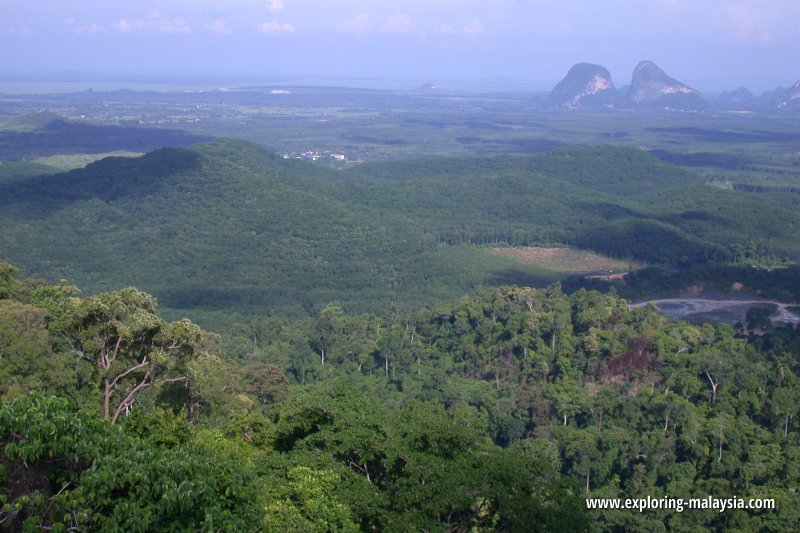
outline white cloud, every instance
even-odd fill
[[[91,24],[89,25],[79,26],[72,29],[73,32],[79,34],[96,34],[108,32],[106,28],[100,25],[96,24]]]
[[[129,21],[125,19],[121,19],[113,25],[116,30],[122,33],[130,33],[147,29],[155,31],[164,34],[187,34],[191,33],[191,29],[186,20],[182,17],[171,19],[167,19],[163,18],[158,10],[154,10],[147,14],[146,20]]]
[[[275,33],[293,33],[296,31],[296,27],[294,25],[286,23],[281,23],[274,21],[264,22],[258,26],[258,30],[262,33],[266,34]]]
[[[395,14],[389,17],[388,23],[381,28],[381,31],[385,33],[410,33],[414,31],[414,24],[413,20],[410,16],[403,14]]]
[[[28,36],[33,34],[33,32],[27,25],[23,25],[18,27],[12,27],[0,29],[0,34],[12,35],[21,36]]]
[[[485,29],[484,24],[479,20],[476,19],[469,22],[468,24],[461,28],[460,33],[464,35],[470,35],[474,36],[479,35],[484,33]]]
[[[360,13],[354,17],[340,23],[337,27],[337,31],[349,33],[362,33],[370,31],[373,26],[369,15],[365,13]]]
[[[266,1],[268,12],[275,14],[279,14],[286,10],[284,0],[268,0]]]
[[[232,34],[233,30],[230,28],[225,19],[220,18],[215,20],[210,24],[205,25],[204,27],[206,30],[221,36],[227,36]]]
[[[106,28],[97,24],[81,25],[77,25],[75,17],[70,17],[64,20],[64,24],[68,27],[71,32],[78,34],[95,34],[104,33],[108,30]]]
[[[729,28],[729,34],[732,39],[743,43],[754,44],[762,44],[771,41],[773,37],[770,27],[772,23],[777,17],[777,13],[770,9],[766,9],[753,7],[749,7],[743,4],[738,4],[728,8],[726,15]]]
[[[439,30],[441,34],[472,36],[477,36],[483,34],[485,31],[485,27],[481,20],[475,19],[458,29],[449,24],[445,24],[441,25]]]
[[[119,32],[124,33],[129,33],[140,30],[144,28],[144,22],[140,20],[138,21],[130,22],[125,19],[120,19],[114,26]]]
[[[400,13],[396,13],[388,17],[385,23],[382,24],[374,23],[369,14],[365,13],[360,13],[349,19],[342,22],[337,25],[336,30],[340,32],[356,34],[371,33],[398,34],[407,34],[412,33],[417,29],[413,18],[408,15]]]
[[[157,21],[156,28],[160,33],[175,34],[186,34],[191,33],[191,29],[184,18],[180,17],[172,20],[161,19]]]

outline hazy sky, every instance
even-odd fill
[[[733,89],[743,84],[757,90],[791,85],[800,78],[800,0],[250,0],[1,0],[0,40],[0,74],[45,73],[66,70],[116,74],[241,75],[266,79],[291,77],[382,78],[454,85],[457,80],[512,79],[549,89],[575,62],[599,63],[611,70],[616,86],[628,84],[637,61],[651,58],[672,76],[703,89]]]

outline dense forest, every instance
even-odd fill
[[[131,284],[158,296],[168,317],[190,314],[207,327],[220,328],[269,312],[298,317],[336,304],[349,313],[370,312],[384,314],[467,293],[479,286],[524,285],[544,287],[564,275],[488,252],[481,246],[558,246],[585,249],[673,272],[706,266],[781,265],[800,259],[796,236],[800,223],[797,194],[749,194],[708,185],[701,177],[638,149],[611,146],[563,147],[540,155],[420,159],[382,163],[365,163],[342,171],[281,157],[242,141],[217,140],[190,148],[162,148],[137,158],[113,156],[63,174],[7,176],[0,183],[0,248],[4,259],[20,266],[26,274],[53,280],[66,278],[95,293]]]
[[[237,333],[220,338],[185,319],[170,322],[160,318],[155,298],[132,287],[82,297],[74,285],[19,278],[18,268],[2,263],[0,277],[0,524],[9,530],[450,531],[696,531],[701,528],[746,531],[791,531],[799,524],[797,487],[800,482],[800,364],[800,328],[774,326],[760,310],[750,312],[744,325],[694,324],[668,319],[651,307],[632,310],[617,295],[580,289],[566,295],[558,284],[541,289],[516,286],[487,288],[461,298],[388,313],[353,315],[333,305],[299,319],[264,316],[236,325]],[[774,510],[586,510],[585,497],[767,497],[777,504]]]
[[[12,531],[523,531],[789,531],[800,523],[797,489],[800,484],[800,327],[771,323],[768,309],[754,307],[738,324],[684,322],[667,318],[652,306],[632,310],[628,302],[691,290],[718,293],[740,292],[784,302],[800,302],[800,212],[796,193],[764,187],[754,194],[726,187],[687,167],[749,172],[747,160],[712,152],[675,153],[616,146],[563,146],[545,153],[483,157],[439,157],[353,164],[339,168],[283,157],[243,141],[222,139],[191,146],[192,135],[60,122],[43,113],[0,137],[0,148],[27,158],[54,153],[155,149],[138,157],[106,157],[67,171],[55,170],[47,158],[0,164],[0,259],[0,307],[0,529]],[[560,270],[493,252],[499,248],[533,247],[588,249],[633,267],[625,276]],[[766,498],[769,509],[589,509],[588,498],[699,498]]]

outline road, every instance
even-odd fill
[[[771,316],[773,322],[781,322],[795,324],[800,323],[800,316],[788,309],[790,307],[795,307],[799,304],[790,304],[767,300],[724,300],[701,298],[672,298],[646,301],[628,305],[631,309],[640,308],[652,303],[669,316],[679,318],[685,318],[690,317],[701,318],[705,316],[716,318],[720,316],[739,317],[738,321],[743,321],[748,308],[758,305],[777,305],[777,312]]]

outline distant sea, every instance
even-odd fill
[[[552,85],[542,81],[503,79],[460,80],[456,79],[434,80],[406,80],[392,79],[292,77],[264,79],[221,78],[217,79],[195,80],[194,84],[190,80],[94,81],[25,80],[0,76],[0,94],[13,95],[48,94],[63,94],[76,93],[92,90],[102,92],[126,89],[137,91],[163,91],[174,92],[241,88],[257,86],[278,86],[282,85],[353,88],[379,90],[412,90],[425,83],[432,83],[443,90],[500,92],[511,91],[548,91]]]
[[[137,91],[168,91],[173,92],[206,90],[217,89],[224,85],[193,85],[162,83],[116,82],[6,82],[0,81],[0,94],[12,95],[33,94],[64,94],[84,92],[90,90],[102,92],[126,89]]]

